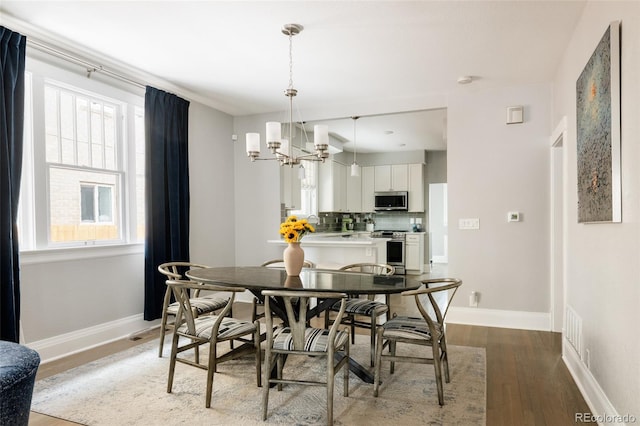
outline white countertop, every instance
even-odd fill
[[[304,247],[338,246],[374,246],[385,242],[389,240],[388,238],[371,238],[368,234],[364,235],[356,233],[323,233],[313,235],[305,236],[301,242]],[[286,243],[282,240],[268,240],[267,242],[269,243],[285,245]]]

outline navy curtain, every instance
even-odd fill
[[[189,209],[190,205],[188,159],[188,114],[189,102],[172,94],[147,86],[145,98],[146,185],[145,299],[144,320],[151,320],[161,318],[163,300],[166,288],[165,278],[156,268],[162,263],[170,261],[189,261]]]
[[[0,74],[2,82],[0,89],[0,168],[0,339],[19,343],[20,297],[19,253],[17,229],[17,219],[22,163],[23,129],[24,121],[24,86],[26,37],[0,26]]]

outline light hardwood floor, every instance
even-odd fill
[[[575,424],[575,414],[590,412],[588,407],[561,359],[561,335],[557,333],[449,324],[447,330],[448,344],[481,347],[486,349],[487,375],[487,426],[540,425],[560,426]],[[158,337],[156,332],[144,336],[138,341],[123,340],[43,365],[39,369],[37,379],[43,378]],[[75,423],[31,412],[29,426],[69,426]],[[406,298],[394,295],[391,299],[392,311],[400,313],[411,313],[414,308],[407,303]],[[244,317],[249,315],[249,304],[239,303],[237,308],[234,304],[234,316]]]

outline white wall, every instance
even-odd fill
[[[640,210],[640,167],[638,169],[640,136],[640,82],[640,3],[636,1],[622,2],[596,2],[588,2],[556,75],[553,115],[554,125],[563,116],[567,116],[568,128],[565,154],[568,158],[568,178],[565,195],[568,207],[567,218],[567,259],[566,276],[567,284],[566,301],[582,319],[583,351],[580,355],[585,361],[586,349],[590,351],[590,370],[579,360],[573,366],[580,386],[586,390],[587,398],[598,411],[615,409],[619,415],[632,414],[640,420],[640,334],[637,327],[640,321],[640,230],[638,225]],[[622,210],[623,222],[619,224],[577,224],[576,115],[576,80],[610,22],[621,19],[621,93]],[[565,351],[566,358],[573,355]]]
[[[92,252],[101,251],[96,257],[70,260],[52,257],[44,260],[41,253],[36,261],[33,256],[21,256],[21,326],[25,343],[39,352],[43,360],[128,335],[132,331],[146,327],[142,317],[144,292],[143,288],[144,258],[141,245],[135,254],[135,247],[131,253],[107,254],[99,249],[88,249]]]
[[[190,249],[191,261],[212,266],[233,266],[235,262],[235,223],[234,206],[236,194],[233,182],[234,178],[234,164],[231,160],[234,155],[234,143],[231,138],[233,133],[233,117],[198,103],[191,102],[189,110],[189,161],[191,206],[190,211]]]
[[[258,265],[267,259],[282,258],[282,248],[265,241],[279,238],[279,228],[281,219],[280,204],[280,167],[277,161],[259,161],[251,162],[246,154],[245,141],[245,133],[250,132],[257,132],[261,134],[261,158],[270,158],[274,156],[266,150],[265,135],[265,122],[270,121],[277,121],[282,119],[280,114],[238,117],[234,121],[234,131],[238,137],[234,147],[234,179],[228,183],[234,186],[236,196],[234,210],[236,218],[235,227],[236,250],[235,254],[236,264],[240,266],[253,265]]]
[[[547,83],[527,86],[494,88],[475,92],[472,85],[451,95],[448,106],[448,144],[447,161],[449,244],[449,274],[463,279],[460,295],[453,302],[454,306],[467,306],[469,291],[480,292],[479,308],[503,311],[522,311],[535,313],[537,324],[544,324],[549,315],[549,199],[549,150],[551,87]],[[505,125],[506,106],[525,105],[525,120],[523,124]],[[458,221],[462,218],[480,218],[480,230],[458,230]],[[520,211],[522,222],[509,223],[506,216],[509,211]]]

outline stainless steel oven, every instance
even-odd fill
[[[405,268],[405,232],[397,231],[375,231],[370,235],[375,238],[389,238],[386,244],[386,263],[395,267],[395,274],[403,275],[406,273]]]

